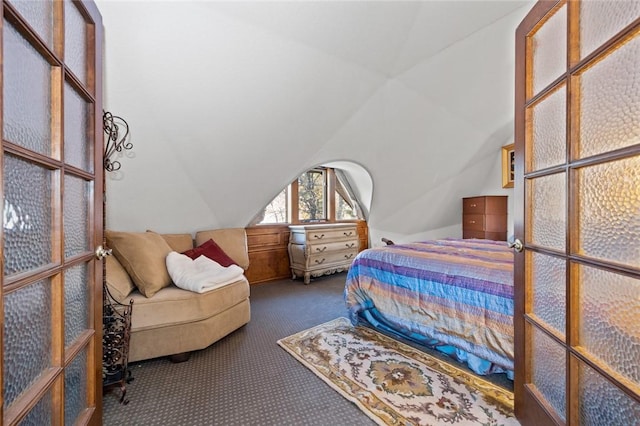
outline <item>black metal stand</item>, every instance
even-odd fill
[[[120,403],[127,405],[129,401],[125,399],[126,393],[126,384],[130,383],[133,379],[131,372],[128,367],[128,362],[129,344],[131,324],[131,317],[133,306],[133,299],[127,305],[117,302],[110,294],[105,284],[103,287],[103,360],[102,365],[103,391],[107,391],[117,386],[121,392]]]

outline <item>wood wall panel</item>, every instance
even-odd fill
[[[288,225],[263,225],[246,228],[247,235],[248,251],[250,265],[245,275],[251,284],[259,283],[273,280],[291,277],[288,255],[289,230]]]
[[[361,251],[367,249],[369,240],[367,222],[363,220],[359,220],[361,221],[357,221],[357,228],[359,239],[359,251]]]
[[[259,225],[246,228],[250,266],[245,275],[251,284],[255,284],[280,279],[291,278],[291,273],[288,253],[289,231],[288,224],[280,225]],[[368,229],[366,221],[357,221],[359,238],[359,251],[368,248]]]

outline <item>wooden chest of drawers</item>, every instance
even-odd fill
[[[357,224],[343,224],[290,225],[290,238],[288,247],[292,277],[304,277],[304,283],[308,284],[312,276],[316,277],[342,271],[347,270],[358,252],[358,239]]]
[[[507,237],[507,196],[480,196],[478,197],[463,198],[463,238],[473,238],[506,241]]]

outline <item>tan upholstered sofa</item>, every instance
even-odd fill
[[[172,283],[167,271],[165,261],[166,255],[172,251],[181,253],[194,248],[192,234],[158,234],[148,231],[144,233],[131,233],[106,231],[107,245],[115,254],[106,258],[106,282],[110,295],[120,303],[134,302],[133,308],[129,358],[129,362],[169,355],[183,354],[209,346],[250,321],[249,285],[244,276],[234,283],[203,293],[197,293],[179,288]],[[229,257],[245,270],[249,267],[246,234],[244,228],[232,228],[197,232],[195,238],[196,247],[212,238]]]

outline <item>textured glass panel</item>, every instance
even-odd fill
[[[640,425],[640,405],[585,364],[580,361],[579,384],[579,418],[577,423],[582,426],[594,426],[613,425],[636,426]]]
[[[640,184],[640,156],[579,169],[579,229],[580,253],[585,255],[634,267],[638,267],[640,260]]]
[[[49,390],[19,424],[21,426],[41,426],[54,424],[52,416],[52,410],[53,406],[52,397],[52,391]]]
[[[78,79],[86,85],[87,81],[86,77],[87,75],[87,53],[86,49],[87,41],[87,28],[85,20],[75,5],[70,1],[65,1],[64,5],[65,11],[65,48],[64,52],[65,58],[65,63],[71,70]]]
[[[64,182],[64,208],[65,250],[65,257],[69,257],[75,255],[85,252],[89,249],[90,240],[89,229],[89,212],[90,190],[90,183],[82,179],[66,174]]]
[[[31,27],[35,29],[38,34],[45,42],[50,47],[52,47],[53,33],[53,4],[51,1],[39,0],[11,0],[10,2],[20,14],[24,17]]]
[[[3,99],[3,123],[4,139],[44,155],[50,155],[51,149],[51,115],[50,108],[51,82],[51,67],[29,43],[24,39],[8,21],[4,19],[3,46],[4,50],[3,73],[4,84]]]
[[[65,370],[65,425],[73,425],[78,416],[88,405],[86,400],[87,392],[87,354],[85,348],[69,365]]]
[[[534,35],[532,39],[533,71],[533,96],[558,78],[566,71],[566,40],[567,22],[566,5],[563,5]]]
[[[65,143],[64,154],[64,161],[69,164],[87,171],[93,172],[93,163],[91,160],[92,150],[90,144],[92,140],[89,136],[90,110],[91,105],[82,98],[69,84],[65,84],[64,113],[64,139]]]
[[[564,84],[563,86],[534,106],[532,112],[532,122],[531,161],[527,172],[543,169],[552,166],[562,164],[566,162],[566,90]]]
[[[580,143],[580,158],[586,157],[640,143],[640,57],[640,35],[616,50],[604,59],[580,75],[581,92]]]
[[[64,272],[65,330],[65,348],[69,347],[79,335],[89,327],[89,306],[90,300],[89,296],[88,275],[88,264],[85,263],[68,269]]]
[[[563,336],[565,335],[566,321],[565,322],[566,310],[566,262],[562,259],[534,252],[528,252],[531,256],[531,287],[533,294],[533,313],[552,327]]]
[[[50,171],[7,154],[5,160],[4,204],[3,211],[5,275],[9,275],[30,270],[51,263],[51,232],[52,226],[51,195],[52,177]]]
[[[51,366],[51,296],[50,281],[46,279],[29,285],[5,296],[4,307],[4,403],[6,408],[38,378],[41,373]]]
[[[564,348],[533,326],[529,326],[533,329],[532,356],[532,382],[543,396],[564,420],[566,417],[566,392],[565,388],[566,382],[566,360]]]
[[[640,383],[640,318],[640,280],[633,278],[582,265],[580,265],[579,280],[581,284],[580,299],[581,314],[580,345],[592,354],[604,362],[610,367],[633,382]]]
[[[530,180],[530,191],[528,191],[531,205],[531,217],[530,241],[537,245],[564,251],[565,249],[566,215],[566,200],[565,173],[560,173]]]
[[[582,0],[580,7],[580,28],[581,58],[585,57],[628,25],[640,16],[640,2],[636,1],[606,0]]]

